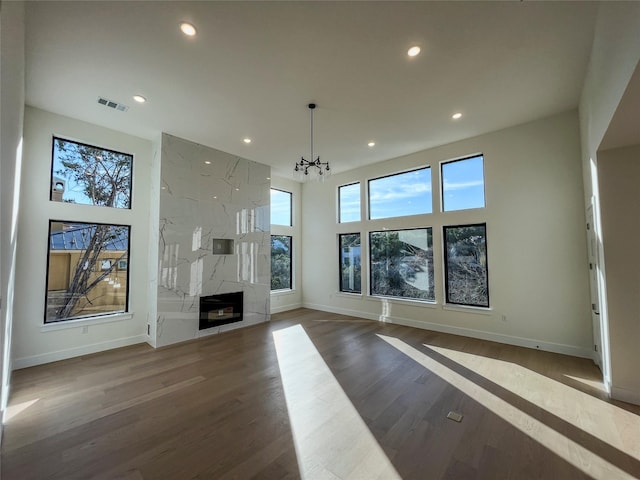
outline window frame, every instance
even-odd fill
[[[75,221],[52,219],[48,219],[47,252],[44,304],[44,326],[65,324],[70,322],[89,321],[98,319],[107,319],[113,317],[131,314],[130,303],[131,303],[130,290],[130,283],[131,275],[130,271],[131,251],[131,225],[99,222]],[[127,269],[118,269],[117,265],[122,259],[114,262],[112,257],[103,259],[97,258],[95,267],[99,269],[93,272],[101,275],[102,269],[102,262],[107,260],[112,261],[110,271],[125,272],[126,277],[125,300],[124,309],[95,314],[75,316],[56,320],[47,320],[47,314],[49,303],[49,275],[51,259],[51,241],[52,223],[77,224],[81,224],[89,226],[105,225],[111,227],[123,227],[127,229],[127,251],[126,255]]]
[[[422,226],[420,227],[412,227],[391,229],[375,230],[369,231],[367,237],[368,271],[368,282],[369,280],[368,293],[368,297],[387,299],[405,302],[418,302],[423,304],[434,305],[437,303],[435,280],[436,273],[433,252],[434,247],[433,226]],[[404,231],[410,231],[413,230],[430,230],[431,236],[431,246],[432,258],[431,267],[433,271],[433,283],[432,285],[433,295],[432,299],[426,299],[411,297],[403,297],[373,293],[373,276],[374,272],[372,266],[373,256],[371,252],[372,234],[377,233],[388,233]],[[427,239],[429,238],[427,233]]]
[[[135,155],[131,153],[127,153],[112,149],[99,146],[53,134],[52,136],[51,151],[49,194],[49,201],[59,203],[68,203],[63,201],[59,202],[53,199],[53,187],[55,175],[54,159],[56,151],[56,141],[59,140],[65,142],[74,144],[85,147],[92,148],[119,155],[123,155],[130,158],[129,198],[128,207],[112,207],[105,205],[99,205],[88,203],[81,203],[69,202],[74,205],[83,205],[93,207],[98,207],[111,208],[117,210],[132,210],[133,206],[134,163]]]
[[[270,187],[270,201],[271,199],[271,191],[276,191],[282,193],[289,194],[289,224],[273,224],[271,214],[270,217],[270,225],[273,225],[285,227],[293,227],[293,193],[279,188]],[[270,210],[271,208],[271,200],[270,202]]]
[[[270,293],[273,294],[273,293],[286,292],[294,290],[293,265],[294,260],[293,243],[293,235],[270,234],[270,263],[273,249],[273,237],[284,237],[289,238],[289,282],[290,284],[288,288],[271,289],[271,281],[273,273],[273,269],[271,269],[270,280]]]
[[[338,233],[338,264],[339,276],[339,292],[352,295],[362,295],[362,236],[361,232],[353,232],[351,233]],[[360,253],[360,291],[352,290],[347,290],[343,289],[343,279],[342,270],[343,266],[342,261],[342,237],[350,235],[358,235],[359,239]]]
[[[360,181],[356,181],[347,184],[339,185],[338,188],[338,223],[352,223],[362,221],[362,203],[361,199],[362,193],[362,187]],[[352,185],[358,185],[359,194],[359,198],[358,202],[359,212],[358,219],[356,220],[342,221],[341,196],[341,189],[344,187],[354,186]]]
[[[367,179],[367,196],[366,200],[367,206],[367,220],[372,221],[386,220],[386,219],[407,217],[421,215],[433,215],[433,171],[431,165],[424,165],[422,166],[416,167],[386,175]],[[430,176],[430,180],[429,184],[430,190],[429,194],[431,202],[431,211],[427,212],[406,214],[375,218],[371,218],[372,211],[371,206],[371,182],[396,176],[408,174],[414,172],[420,171],[422,170],[429,170]]]
[[[487,226],[487,222],[479,222],[477,223],[466,224],[444,225],[442,227],[443,270],[444,276],[444,301],[445,305],[466,308],[475,308],[487,310],[491,309],[490,295],[489,274],[488,243]],[[480,226],[484,227],[484,233],[486,272],[487,305],[453,302],[449,300],[449,286],[448,277],[449,273],[447,239],[446,230],[450,229],[466,227],[480,227]]]
[[[440,168],[439,167],[440,204],[442,213],[447,213],[471,210],[477,210],[486,208],[486,180],[484,163],[485,155],[481,152],[464,156],[439,162]],[[482,177],[483,205],[480,207],[474,207],[451,210],[445,210],[445,198],[444,175],[444,166],[450,164],[478,158],[478,157],[482,158]]]

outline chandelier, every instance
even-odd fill
[[[328,162],[321,162],[319,156],[314,158],[313,141],[314,143],[313,112],[316,107],[316,103],[309,103],[308,107],[311,113],[310,146],[310,161],[302,157],[300,161],[295,163],[294,172],[295,177],[303,181],[312,178],[323,181],[331,174]]]

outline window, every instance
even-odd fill
[[[446,303],[483,307],[489,307],[486,231],[486,224],[481,224],[444,227],[445,271],[445,279]]]
[[[128,267],[130,226],[58,221],[53,220],[49,222],[48,264],[45,323],[57,322],[74,319],[126,312],[128,308]]]
[[[53,137],[52,167],[50,200],[61,202],[129,209],[131,205],[131,185],[133,156],[132,155]]]
[[[431,171],[429,167],[369,180],[368,184],[369,194],[369,219],[376,219],[432,213],[432,206]]]
[[[419,229],[395,230],[370,232],[370,272],[371,284],[370,289],[371,295],[376,295],[420,300],[435,301],[432,238],[432,228],[421,228]]]
[[[339,234],[340,263],[340,292],[361,293],[361,242],[359,233],[354,233],[350,234]]]
[[[277,290],[292,289],[292,237],[283,235],[271,235],[271,291]]]
[[[483,156],[479,155],[472,157],[446,162],[441,164],[442,193],[442,199],[443,211],[451,211],[476,208],[485,208],[484,183]]]
[[[271,214],[271,224],[275,225],[292,226],[292,193],[275,189],[271,189],[270,192]]]
[[[360,182],[348,185],[340,186],[338,190],[339,212],[339,222],[342,223],[360,221],[361,219],[360,188]]]

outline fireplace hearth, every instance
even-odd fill
[[[242,321],[243,317],[243,291],[238,292],[228,293],[200,297],[200,304],[199,327],[200,330],[232,323]]]

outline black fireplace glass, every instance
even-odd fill
[[[234,292],[232,293],[227,293],[200,297],[200,305],[199,328],[201,330],[209,328],[232,323],[242,321],[243,317],[243,292]]]

